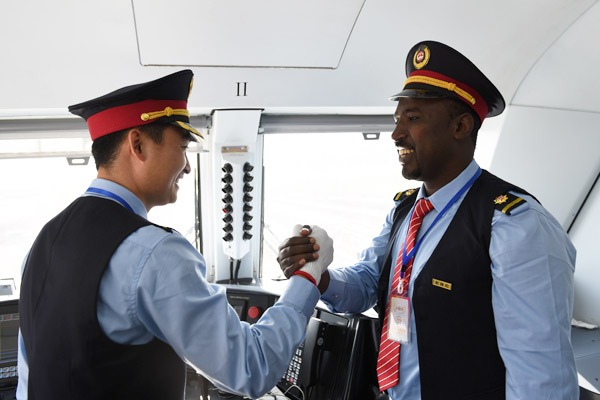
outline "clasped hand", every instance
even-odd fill
[[[279,247],[279,253],[277,259],[285,276],[289,278],[295,273],[299,271],[312,277],[322,293],[326,287],[319,285],[322,278],[325,274],[328,285],[328,277],[327,268],[333,259],[333,241],[327,234],[325,230],[316,225],[296,225],[292,233],[293,237],[286,239]]]

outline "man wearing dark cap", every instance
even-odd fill
[[[189,142],[202,136],[190,125],[187,101],[192,82],[192,71],[184,70],[150,82],[127,87],[69,108],[71,112],[86,119],[93,140],[92,151],[99,174],[83,196],[77,199],[43,228],[25,260],[21,291],[18,399],[183,399],[186,363],[191,364],[223,390],[257,398],[273,387],[282,375],[303,337],[306,325],[319,296],[316,286],[325,267],[305,270],[292,279],[278,302],[253,326],[239,320],[236,312],[228,303],[224,288],[205,281],[206,266],[203,258],[185,238],[175,231],[154,225],[147,220],[147,212],[153,207],[173,202],[177,199],[178,181],[191,171],[186,152]]]
[[[334,311],[361,312],[377,305],[382,329],[377,368],[379,387],[394,399],[578,399],[577,374],[570,341],[570,326],[573,302],[573,276],[576,252],[566,233],[555,219],[527,192],[481,169],[473,159],[478,129],[485,118],[500,114],[506,106],[501,94],[476,66],[456,50],[437,42],[427,41],[415,45],[409,52],[406,63],[407,80],[402,91],[391,98],[399,102],[394,117],[396,124],[392,137],[397,147],[404,178],[423,181],[420,188],[399,193],[381,231],[355,266],[325,271],[319,287],[325,300]],[[278,259],[287,276],[312,257],[312,245],[305,236],[291,238],[282,244]]]

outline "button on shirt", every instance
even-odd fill
[[[97,314],[100,325],[107,336],[116,343],[133,345],[147,343],[155,337],[169,344],[180,357],[194,366],[217,386],[226,391],[257,397],[270,390],[283,374],[294,352],[303,339],[307,323],[319,298],[319,292],[313,284],[301,277],[293,277],[277,303],[266,311],[258,323],[252,325],[240,321],[235,311],[228,303],[224,287],[206,282],[206,264],[201,254],[178,232],[170,233],[151,224],[141,228],[125,239],[113,255],[100,283]],[[147,218],[146,210],[142,202],[130,191],[112,181],[95,179],[90,186],[114,193],[130,205],[136,214]],[[22,338],[19,332],[18,377],[17,399],[27,399],[28,364]],[[105,197],[94,193],[88,193],[93,196]]]
[[[573,304],[573,279],[576,251],[560,224],[536,201],[529,196],[516,194],[527,201],[507,215],[497,210],[493,214],[490,248],[492,283],[492,304],[496,325],[499,349],[506,368],[506,399],[579,399],[577,375],[570,339],[570,326]],[[379,235],[373,239],[370,247],[363,251],[359,262],[351,267],[340,269],[330,269],[330,284],[322,299],[334,310],[340,312],[362,312],[374,306],[377,300],[377,288],[392,225],[393,209],[388,215]],[[411,343],[400,348],[400,382],[388,391],[392,399],[417,399],[421,398],[416,328],[415,330],[414,312],[411,312]],[[412,300],[413,284],[445,232],[466,194],[465,192],[429,232],[415,255],[408,295]],[[417,240],[425,233],[439,213],[459,190],[479,168],[474,159],[459,176],[428,198],[435,207],[424,219]],[[407,232],[408,217],[400,228],[392,253],[394,261],[398,255]],[[416,200],[425,196],[423,187]]]

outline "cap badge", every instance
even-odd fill
[[[508,196],[504,195],[501,195],[494,199],[494,203],[497,204],[501,204],[505,203],[508,199]]]
[[[414,55],[413,60],[413,64],[416,69],[420,69],[426,66],[430,58],[430,51],[427,45],[421,45],[417,50]]]

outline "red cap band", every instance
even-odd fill
[[[145,121],[140,118],[142,114],[147,113],[161,111],[168,107],[175,109],[187,109],[187,101],[177,100],[145,100],[140,102],[115,107],[107,109],[89,117],[87,120],[88,127],[92,140],[108,134],[129,128],[154,122],[157,121],[153,119]]]
[[[416,70],[411,73],[409,78],[421,76],[437,80],[447,84],[453,84],[458,88],[470,95],[475,100],[474,104],[458,93],[458,97],[474,110],[480,118],[482,123],[489,111],[488,104],[478,92],[468,85],[439,73],[428,70]],[[443,85],[431,84],[430,85],[453,91],[442,86]]]

